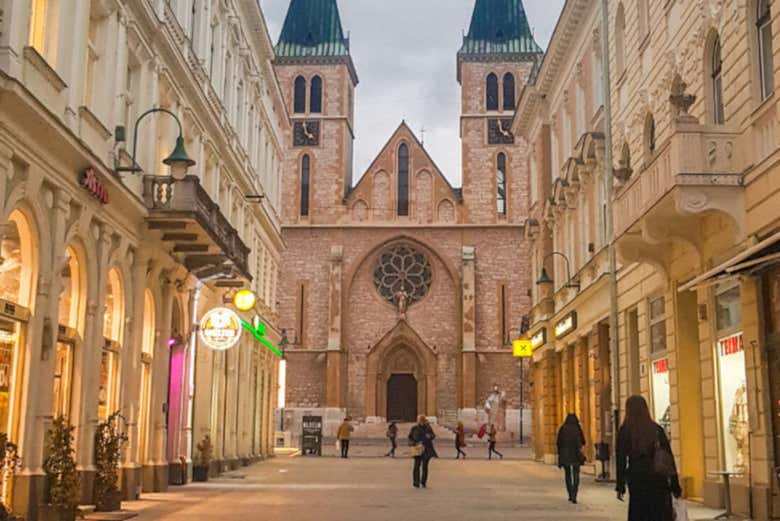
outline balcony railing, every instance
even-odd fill
[[[238,233],[200,184],[198,177],[188,176],[179,182],[168,176],[145,175],[143,179],[143,195],[145,204],[150,211],[148,219],[150,228],[163,231],[163,241],[175,243],[174,252],[182,254],[184,258],[184,264],[199,277],[212,278],[234,275],[249,279],[248,260],[250,250],[243,242]]]
[[[615,197],[615,225],[616,237],[620,237],[628,231],[672,192],[677,188],[742,187],[742,177],[737,166],[736,149],[735,145],[737,137],[735,133],[712,126],[693,124],[679,124],[670,140],[644,168],[627,181],[625,185],[619,188]]]

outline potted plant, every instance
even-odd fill
[[[20,459],[18,455],[18,447],[14,443],[10,441],[6,433],[0,433],[0,473],[4,482],[8,482],[12,481],[14,475],[20,465]],[[0,521],[22,521],[22,518],[12,514],[11,510],[4,504],[0,502]]]
[[[129,439],[119,423],[124,420],[118,410],[97,426],[95,442],[95,458],[96,470],[94,490],[95,511],[102,512],[118,511],[121,507],[121,492],[119,488],[119,465],[122,449]]]
[[[61,416],[53,420],[52,426],[49,430],[46,450],[48,455],[43,464],[47,482],[47,501],[48,519],[59,521],[74,521],[79,501],[80,489],[80,478],[76,468],[75,453],[73,446],[73,437],[74,427],[68,422],[66,418]]]
[[[204,482],[208,481],[209,469],[213,451],[213,446],[209,435],[205,435],[202,441],[197,444],[198,454],[198,458],[195,465],[193,465],[193,481]]]

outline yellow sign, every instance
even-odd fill
[[[527,358],[533,356],[533,352],[532,341],[525,339],[520,340],[513,340],[513,356],[520,358]]]
[[[255,294],[249,290],[240,290],[234,295],[233,303],[236,308],[241,311],[248,311],[254,308],[256,300]]]
[[[201,339],[209,348],[219,351],[224,351],[229,349],[236,345],[240,338],[242,333],[242,327],[240,317],[232,310],[225,308],[215,308],[206,313],[202,318],[200,325],[200,335]]]

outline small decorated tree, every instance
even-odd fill
[[[75,519],[80,493],[80,481],[75,459],[75,452],[73,448],[73,437],[74,427],[63,417],[59,417],[54,420],[48,433],[47,448],[48,456],[44,463],[44,470],[46,474],[48,489],[47,499],[49,506],[59,521],[71,521]]]
[[[20,459],[18,455],[18,447],[10,441],[6,433],[0,433],[0,474],[3,482],[7,482],[12,481],[14,475],[20,465]],[[13,515],[8,507],[4,504],[0,502],[0,521],[19,521],[23,519]]]
[[[110,415],[105,421],[98,424],[95,442],[95,457],[96,471],[94,489],[95,511],[103,512],[116,511],[121,508],[121,493],[119,487],[119,465],[122,449],[129,439],[121,427],[124,420],[118,410]]]
[[[193,467],[193,480],[203,482],[208,481],[208,477],[211,459],[212,459],[213,445],[209,435],[205,435],[202,441],[197,444],[198,454],[198,458],[195,465]]]

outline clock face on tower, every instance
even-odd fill
[[[514,136],[511,131],[512,119],[510,118],[490,118],[488,121],[488,144],[514,144]]]
[[[298,121],[294,123],[293,146],[319,146],[320,128],[320,121]]]

